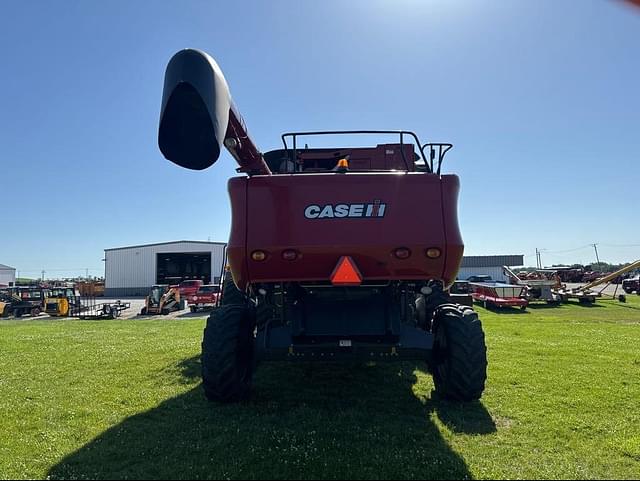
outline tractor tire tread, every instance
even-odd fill
[[[447,343],[444,361],[439,366],[435,366],[432,370],[437,393],[442,397],[449,400],[467,402],[479,400],[484,392],[487,375],[487,352],[484,333],[481,322],[476,312],[467,306],[443,305],[438,308],[434,316],[434,329],[444,329]]]
[[[208,400],[224,403],[238,402],[245,400],[250,396],[251,382],[253,371],[253,325],[249,311],[244,306],[236,305],[226,305],[212,312],[207,321],[202,344],[202,375],[204,392]],[[247,363],[248,371],[243,374],[241,363]]]

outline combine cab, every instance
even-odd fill
[[[171,59],[166,72],[159,130],[159,147],[166,158],[184,167],[200,171],[214,164],[224,146],[238,162],[241,176],[230,179],[228,187],[233,220],[227,253],[231,273],[224,279],[221,305],[208,319],[202,346],[203,385],[208,398],[228,403],[248,397],[254,368],[258,361],[279,360],[302,361],[385,361],[409,359],[425,361],[434,378],[437,393],[451,400],[468,401],[480,399],[485,386],[487,362],[483,328],[473,309],[455,304],[446,292],[455,279],[464,251],[457,219],[458,176],[440,174],[440,165],[451,144],[421,144],[416,134],[406,131],[293,132],[282,135],[283,148],[262,154],[254,144],[230,96],[225,78],[213,58],[197,50],[182,50]],[[343,134],[394,136],[396,141],[379,143],[372,147],[300,148],[301,140],[329,134],[333,139]]]

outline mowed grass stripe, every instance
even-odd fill
[[[0,478],[132,478],[348,478],[541,478],[638,478],[640,474],[640,296],[630,296],[627,305],[601,300],[596,308],[569,304],[556,308],[532,308],[524,315],[518,311],[490,312],[477,307],[486,330],[490,362],[488,388],[481,404],[462,405],[443,403],[432,396],[433,383],[421,364],[408,363],[385,365],[263,365],[257,374],[254,399],[244,405],[220,406],[204,401],[199,384],[199,348],[204,320],[58,321],[0,321]]]

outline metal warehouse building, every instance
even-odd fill
[[[524,265],[524,255],[495,255],[493,256],[464,256],[458,275],[458,279],[465,280],[474,275],[489,275],[494,280],[506,282],[507,278],[503,272],[502,266],[515,267]]]
[[[142,296],[147,295],[150,287],[155,284],[177,284],[183,280],[196,279],[202,280],[206,283],[215,283],[219,282],[223,266],[226,244],[217,242],[187,241],[170,242],[117,248],[105,249],[105,296],[111,297],[126,296]]]
[[[16,279],[16,269],[0,263],[0,287],[11,287],[15,285]]]

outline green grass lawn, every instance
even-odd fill
[[[627,305],[601,300],[596,307],[568,306],[532,309],[528,312],[491,313],[478,307],[487,333],[490,367],[487,391],[481,403],[469,405],[449,404],[432,398],[433,383],[420,364],[355,366],[274,364],[261,366],[255,381],[255,395],[251,402],[231,407],[205,402],[199,386],[199,348],[203,319],[174,320],[88,321],[25,320],[0,322],[0,478],[311,478],[640,478],[640,296],[630,296]]]

